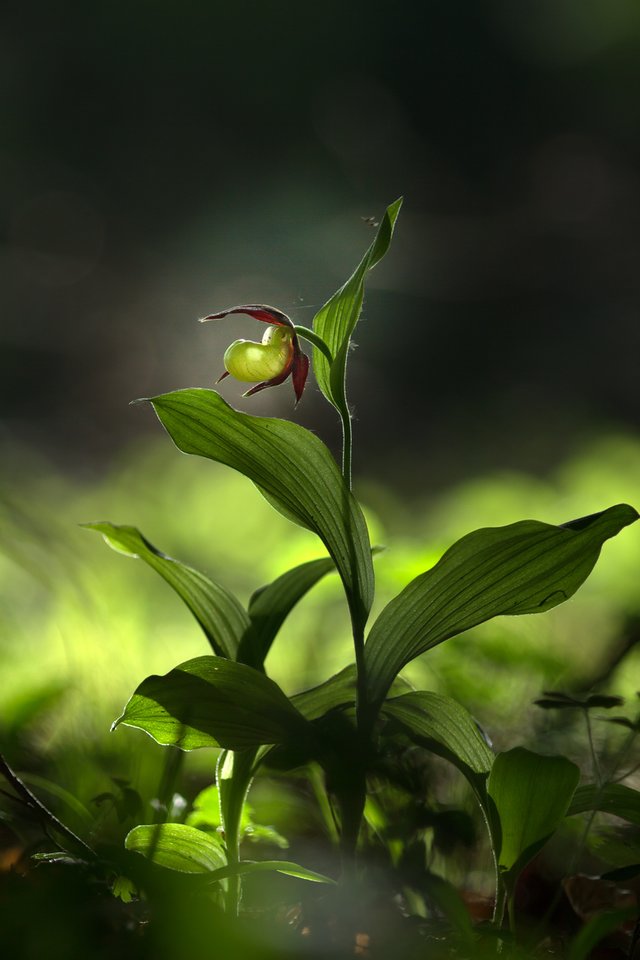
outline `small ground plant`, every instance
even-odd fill
[[[361,312],[367,275],[388,251],[401,205],[400,199],[387,208],[374,239],[354,273],[317,313],[311,328],[299,326],[277,308],[256,303],[234,306],[203,318],[209,322],[244,313],[266,326],[261,342],[235,341],[224,354],[225,373],[250,384],[249,396],[291,379],[297,404],[302,396],[311,362],[302,347],[309,343],[317,385],[339,416],[344,442],[341,469],[320,438],[293,422],[254,416],[235,410],[213,389],[184,389],[146,400],[179,450],[222,463],[248,477],[271,505],[289,520],[316,533],[328,557],[299,565],[254,592],[247,608],[223,585],[159,551],[137,528],[104,522],[87,524],[118,551],[146,562],[172,587],[200,624],[210,650],[160,676],[150,676],[139,685],[114,725],[140,728],[162,745],[184,751],[210,746],[219,749],[215,778],[186,818],[171,817],[170,802],[155,822],[138,824],[127,834],[124,854],[108,854],[117,866],[119,892],[153,901],[163,881],[206,901],[229,922],[247,910],[242,887],[251,873],[282,873],[326,886],[297,924],[298,947],[347,955],[388,956],[392,937],[373,933],[377,910],[396,931],[391,914],[415,916],[410,936],[394,941],[410,957],[558,956],[580,960],[610,931],[636,916],[627,901],[593,913],[572,939],[553,943],[543,917],[525,922],[518,916],[518,883],[536,855],[569,815],[590,812],[583,844],[596,811],[604,811],[640,826],[640,793],[619,782],[632,765],[638,718],[611,717],[628,735],[617,762],[604,769],[593,750],[593,776],[581,784],[579,767],[563,755],[548,756],[519,747],[497,755],[464,705],[440,693],[413,689],[400,675],[405,666],[439,644],[494,617],[541,613],[569,599],[591,573],[604,542],[638,519],[635,509],[623,503],[559,526],[531,520],[472,531],[449,548],[437,564],[414,579],[368,624],[374,596],[374,554],[361,506],[351,486],[352,434],[346,375],[351,340]],[[287,615],[322,578],[334,572],[341,578],[352,627],[353,661],[324,683],[290,697],[266,674],[265,660]],[[266,829],[252,822],[248,798],[253,780],[265,768],[309,777],[336,853],[319,863],[247,859],[241,839]],[[465,840],[469,818],[459,811],[437,817],[420,802],[432,755],[454,766],[467,781],[481,815],[495,871],[490,913],[476,924],[460,890],[442,875],[426,837],[451,837],[449,851]],[[583,712],[590,734],[592,711],[618,708],[621,699],[597,693],[582,699],[553,691],[540,699],[541,709]],[[65,852],[90,862],[97,852],[58,821],[47,824]],[[2,771],[15,796],[34,809],[39,803],[4,761]],[[103,801],[123,804],[127,787],[122,786]],[[278,847],[278,834],[264,834]]]

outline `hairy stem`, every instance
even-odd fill
[[[332,363],[333,359],[330,348],[321,336],[311,329],[298,325],[294,325],[294,330],[297,335],[306,340],[319,349],[330,363]]]
[[[351,491],[352,485],[352,443],[353,441],[351,416],[346,401],[344,405],[340,407],[340,414],[342,426],[343,443],[342,446],[342,473],[347,486]]]

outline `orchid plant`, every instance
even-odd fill
[[[252,871],[274,870],[316,881],[347,883],[359,876],[358,852],[370,776],[382,751],[402,739],[445,758],[466,776],[487,825],[495,867],[496,896],[495,923],[500,927],[506,905],[512,907],[516,880],[525,865],[573,809],[596,809],[604,794],[588,784],[578,789],[579,769],[564,757],[547,757],[519,748],[496,756],[471,715],[459,702],[435,692],[413,689],[401,677],[402,668],[437,645],[494,617],[541,613],[569,599],[593,569],[604,542],[638,519],[635,509],[623,503],[559,526],[533,520],[473,531],[451,546],[435,566],[416,577],[386,606],[366,632],[374,595],[373,552],[362,508],[351,487],[351,420],[346,387],[350,344],[362,308],[366,277],[388,251],[402,203],[398,200],[387,208],[372,243],[352,275],[316,314],[311,329],[296,325],[282,310],[259,304],[234,306],[203,317],[212,322],[241,312],[268,326],[260,343],[238,340],[225,351],[225,373],[252,385],[248,396],[291,380],[297,404],[303,395],[310,364],[300,341],[311,344],[316,385],[341,418],[344,450],[340,469],[322,440],[293,421],[255,416],[233,409],[214,389],[183,389],[146,400],[180,451],[222,463],[251,479],[262,496],[288,520],[314,531],[326,549],[327,557],[302,564],[255,591],[246,609],[225,586],[159,551],[135,528],[103,522],[90,524],[115,549],[150,565],[173,589],[199,622],[210,650],[162,675],[142,680],[114,725],[140,728],[160,744],[186,751],[207,747],[219,750],[216,775],[222,831],[216,835],[185,823],[141,824],[129,833],[125,845],[159,868],[194,874],[223,895],[230,914],[241,910],[241,876]],[[280,769],[313,767],[323,771],[327,805],[335,815],[341,866],[338,877],[321,876],[310,865],[244,859],[240,847],[242,813],[252,781],[262,765],[276,763]],[[334,570],[341,579],[352,627],[354,660],[318,686],[289,697],[266,673],[265,660],[285,618],[317,583]]]

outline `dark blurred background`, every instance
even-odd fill
[[[371,280],[351,369],[351,396],[356,408],[356,470],[361,474],[434,488],[455,476],[497,467],[545,470],[589,433],[638,426],[640,141],[640,7],[635,0],[429,0],[421,4],[344,2],[126,2],[8,5],[0,42],[3,96],[0,138],[3,231],[0,384],[4,438],[37,448],[56,462],[100,469],[121,447],[158,430],[148,412],[127,407],[129,399],[183,386],[210,385],[219,374],[224,347],[235,337],[261,334],[250,320],[198,327],[196,317],[238,302],[273,302],[303,324],[351,271],[373,235],[366,221],[402,193],[406,199],[392,250]],[[226,380],[222,391],[232,402],[256,412],[292,416],[290,386],[239,402],[240,386]],[[295,417],[335,443],[338,426],[317,391],[307,393]]]

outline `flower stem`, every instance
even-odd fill
[[[340,405],[340,414],[342,425],[343,442],[342,451],[342,473],[347,486],[351,491],[352,485],[352,429],[351,418],[347,404]]]
[[[300,325],[294,325],[294,332],[300,337],[311,343],[321,351],[330,364],[333,362],[333,357],[330,348],[321,336],[311,329]]]

